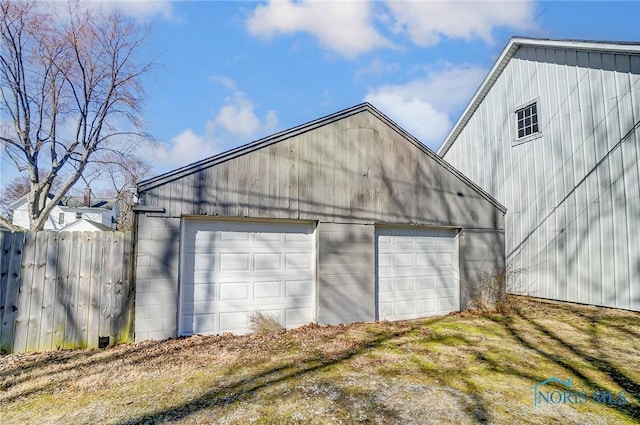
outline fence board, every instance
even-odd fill
[[[35,264],[36,238],[36,233],[25,233],[25,242],[22,255],[23,257],[21,267],[22,284],[20,288],[15,319],[14,351],[21,352],[26,352],[30,309],[32,294],[33,279]]]
[[[39,345],[38,350],[48,350],[56,348],[53,342],[54,318],[56,300],[57,294],[56,295],[57,284],[56,267],[58,256],[58,232],[47,232],[47,251],[44,280],[44,284],[42,308],[42,317],[40,327]]]
[[[113,250],[113,233],[105,233],[104,236],[102,248],[102,264],[101,287],[101,291],[100,302],[101,302],[99,318],[100,323],[99,328],[99,336],[107,337],[111,335],[111,325],[110,321],[111,317],[111,311],[113,307],[112,301],[112,275],[111,277],[113,260],[112,254]]]
[[[78,305],[79,276],[80,258],[80,248],[79,243],[81,232],[72,232],[71,237],[71,242],[67,285],[64,303],[66,307],[66,318],[65,339],[64,348],[74,348],[78,346]]]
[[[3,329],[2,322],[4,314],[6,293],[7,291],[7,287],[9,264],[9,253],[11,249],[11,233],[5,232],[0,232],[0,248],[1,252],[0,263],[0,343],[2,340],[2,331]]]
[[[11,241],[7,259],[3,257],[3,262],[8,261],[7,281],[5,291],[4,309],[2,321],[2,329],[0,343],[0,352],[13,352],[14,348],[15,320],[16,313],[18,306],[18,296],[22,279],[21,272],[21,267],[22,255],[24,247],[24,233],[12,233],[10,237]]]
[[[121,304],[125,310],[123,313],[123,322],[119,328],[121,331],[118,343],[134,340],[134,331],[135,327],[133,323],[135,307],[134,303],[135,299],[135,295],[133,281],[133,239],[131,231],[124,233],[124,240],[123,265],[127,265],[123,269],[124,274],[123,295],[123,300]]]
[[[68,282],[70,250],[72,241],[71,233],[63,232],[59,234],[59,239],[56,277],[56,294],[54,312],[53,334],[52,343],[52,348],[63,348],[65,345],[66,332],[67,307],[65,304]]]
[[[112,271],[112,287],[113,307],[111,310],[111,330],[110,335],[114,343],[120,339],[120,331],[123,320],[122,314],[123,312],[122,304],[123,298],[124,272],[122,263],[114,264]],[[118,234],[114,234],[113,243],[113,254],[114,258],[122,258],[124,255],[124,242],[123,233]]]
[[[132,240],[131,232],[13,232],[0,231],[0,352],[40,351],[61,348],[99,347],[99,336],[109,336],[111,344],[129,341],[133,338],[133,327]]]
[[[0,249],[2,253],[1,255],[0,268],[0,340],[2,333],[2,325],[1,321],[3,317],[4,310],[9,268],[9,253],[11,249],[12,233],[6,232],[0,232]]]
[[[91,232],[83,232],[80,236],[80,265],[79,265],[77,314],[78,346],[84,348],[88,347],[88,318],[90,311],[91,304],[90,295],[91,283],[90,278],[91,272],[92,250],[92,245]]]
[[[100,309],[101,303],[100,299],[101,293],[102,256],[103,242],[103,232],[95,232],[92,246],[92,257],[90,283],[90,313],[88,319],[88,347],[98,347],[98,342],[100,319]]]
[[[40,328],[42,320],[42,309],[44,298],[43,298],[45,274],[45,269],[47,261],[48,236],[48,232],[40,232],[35,234],[34,247],[33,274],[31,288],[31,298],[29,306],[27,328],[25,333],[27,337],[26,344],[26,351],[37,351],[39,346]]]

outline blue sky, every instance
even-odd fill
[[[147,96],[143,112],[148,131],[160,141],[160,149],[146,157],[155,165],[154,173],[166,171],[360,103],[367,100],[435,151],[510,38],[515,35],[545,38],[640,41],[640,2],[539,2],[535,1],[499,2],[378,1],[270,2],[227,1],[123,2],[111,4],[152,27],[144,53],[159,65],[147,79]]]

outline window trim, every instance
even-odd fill
[[[541,98],[537,97],[513,109],[512,114],[513,127],[513,131],[512,146],[516,146],[542,137],[542,123],[540,109],[540,99]],[[536,112],[538,128],[538,131],[522,137],[520,139],[518,136],[518,118],[517,116],[518,112],[531,106],[536,105]]]

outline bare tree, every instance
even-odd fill
[[[142,79],[151,69],[150,63],[140,61],[138,56],[145,33],[134,23],[115,12],[108,13],[80,2],[69,2],[62,8],[38,2],[0,0],[0,112],[9,119],[0,130],[0,142],[5,152],[20,172],[29,173],[28,203],[31,230],[41,230],[50,211],[76,183],[90,164],[110,151],[131,151],[131,144],[141,143],[147,136],[140,131],[139,109],[143,95]],[[56,181],[60,182],[58,190],[54,190]],[[0,223],[7,224],[5,219],[0,218]]]
[[[124,155],[112,152],[102,158],[99,177],[107,182],[107,187],[105,190],[104,195],[115,198],[119,209],[119,217],[117,225],[117,230],[131,230],[133,226],[133,213],[132,208],[136,200],[136,195],[135,191],[138,183],[146,178],[150,176],[152,167],[148,162],[138,157],[130,155]]]

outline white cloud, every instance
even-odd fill
[[[162,145],[156,149],[155,154],[163,170],[188,164],[205,158],[213,155],[216,150],[216,143],[211,140],[206,140],[204,136],[200,136],[194,133],[191,129],[187,129],[174,137],[168,145]]]
[[[138,20],[146,21],[157,16],[170,20],[176,19],[174,12],[173,6],[170,0],[91,0],[80,0],[78,7],[79,9],[109,13],[114,11],[118,11],[122,14]],[[48,2],[39,2],[38,5],[43,11],[52,13],[56,20],[60,22],[67,22],[70,17],[68,3],[63,1],[50,1]]]
[[[208,78],[208,79],[213,82],[217,83],[230,90],[235,90],[237,86],[234,80],[230,78],[220,75],[213,75]]]
[[[84,0],[84,2],[95,5],[99,5],[103,7],[107,10],[118,10],[125,14],[135,18],[142,19],[160,16],[166,19],[173,19],[175,18],[172,4],[170,0],[121,0],[115,1],[93,0]]]
[[[386,74],[392,74],[400,70],[400,64],[396,62],[391,63],[387,63],[377,58],[373,60],[366,66],[357,70],[355,76],[356,81],[364,76],[368,76],[379,77]]]
[[[246,22],[247,31],[252,35],[268,38],[281,34],[309,33],[325,48],[348,58],[379,48],[396,47],[393,42],[381,34],[378,28],[409,39],[414,44],[425,47],[436,45],[444,38],[471,40],[478,38],[492,43],[492,32],[497,27],[507,27],[519,30],[535,29],[533,21],[535,10],[535,2],[531,0],[505,1],[387,1],[383,4],[372,1],[357,1],[271,0],[268,4],[256,6]]]
[[[268,38],[278,34],[288,34],[300,32],[306,32],[314,36],[324,48],[334,51],[346,57],[351,58],[378,47],[391,47],[392,43],[379,34],[371,22],[371,4],[365,1],[327,2],[304,0],[298,2],[286,1],[271,1],[266,5],[257,6],[247,21],[247,29],[251,34]]]
[[[230,134],[246,138],[250,138],[260,134],[264,135],[275,131],[278,121],[275,111],[271,110],[268,111],[263,121],[255,114],[253,103],[241,92],[236,92],[233,96],[225,99],[225,104],[219,111],[213,123],[214,128],[219,127],[225,130]]]
[[[492,30],[498,26],[505,26],[521,30],[533,28],[534,3],[530,1],[423,1],[419,2],[388,1],[387,5],[393,16],[393,30],[397,33],[407,35],[416,45],[425,46],[431,46],[437,44],[442,37],[470,40],[475,38],[479,38],[492,43]]]
[[[172,139],[169,144],[164,144],[155,151],[159,164],[157,171],[161,172],[207,158],[218,153],[273,133],[277,130],[278,118],[275,110],[269,110],[262,119],[254,112],[254,105],[243,92],[237,91],[234,95],[225,99],[224,105],[219,109],[213,118],[205,123],[203,133],[199,134],[190,129],[186,129]]]
[[[365,99],[391,118],[407,131],[432,148],[437,148],[444,138],[457,117],[452,115],[459,112],[466,104],[486,74],[487,70],[482,68],[466,66],[458,67],[447,65],[443,69],[428,71],[424,77],[404,84],[382,86],[370,90]]]

